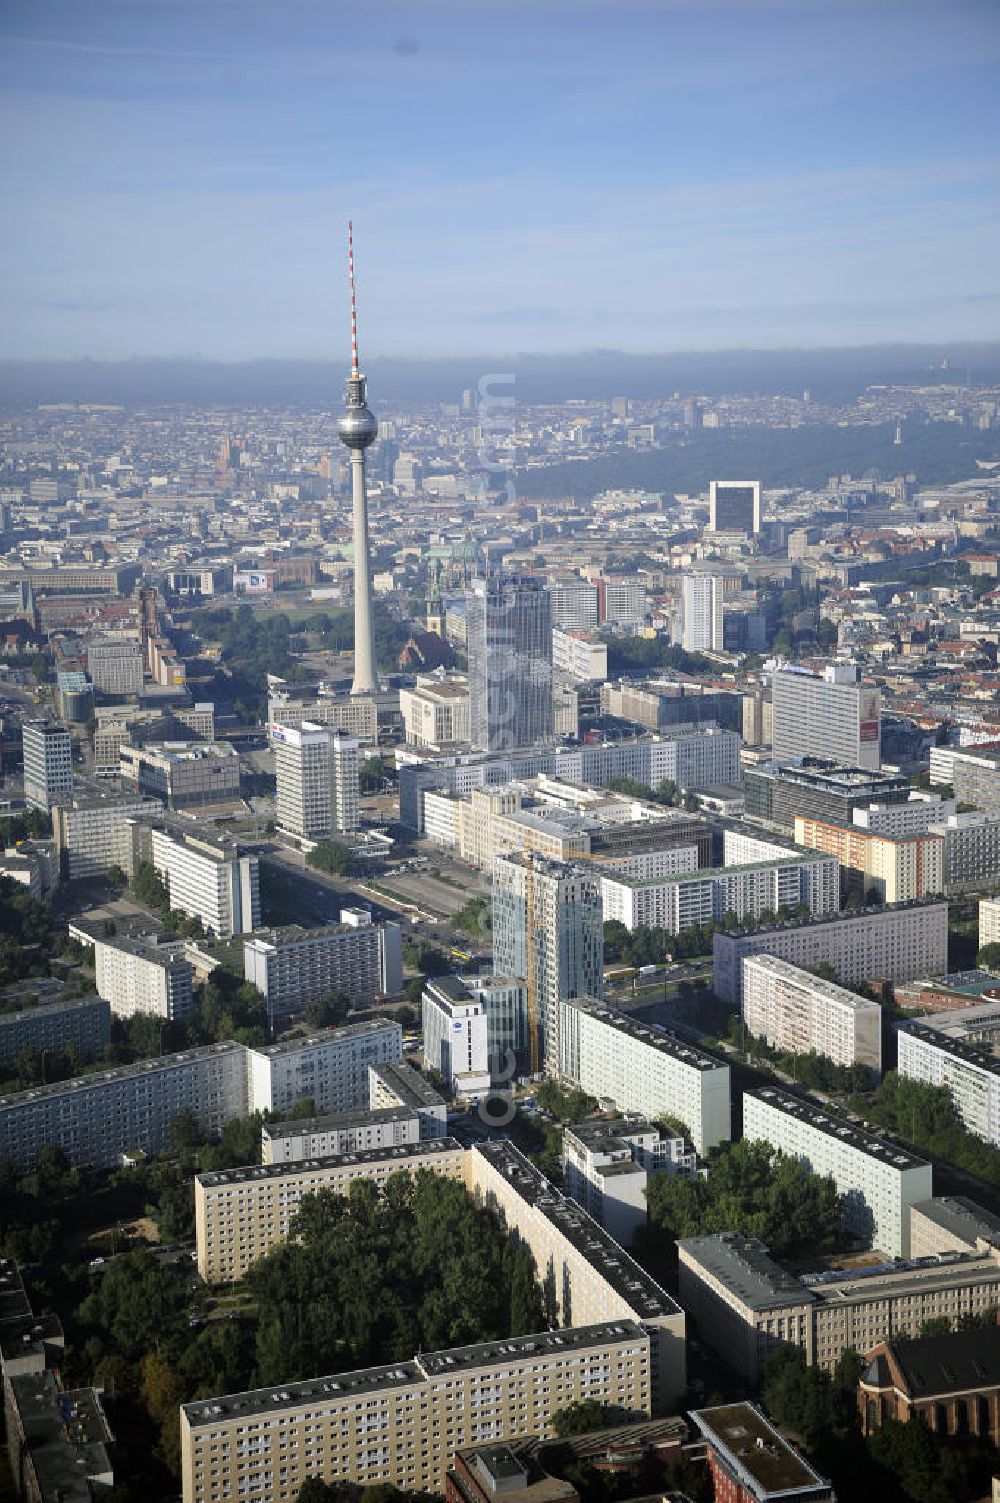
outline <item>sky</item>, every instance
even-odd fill
[[[986,339],[1000,337],[1000,0],[409,0],[5,0],[0,9],[0,358],[347,358],[346,220],[354,218],[362,356],[408,357],[487,353],[758,348]]]

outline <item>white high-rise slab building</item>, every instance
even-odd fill
[[[831,759],[842,766],[875,770],[880,767],[880,690],[862,684],[856,664],[837,663],[828,665],[821,676],[787,664],[774,668],[771,681],[773,720],[772,740],[774,760],[779,763],[809,756]]]
[[[792,1053],[816,1052],[843,1066],[862,1065],[876,1071],[881,1071],[881,1005],[774,956],[760,955],[743,960],[743,1018],[748,1030],[774,1048]]]
[[[49,810],[56,801],[71,794],[73,787],[72,741],[68,728],[60,722],[39,719],[23,722],[22,734],[25,801],[32,807]]]
[[[297,727],[271,722],[270,739],[276,754],[277,816],[280,828],[305,840],[321,840],[337,831],[348,833],[357,829],[360,821],[359,762],[359,742],[314,722],[304,721]]]
[[[844,1197],[843,1227],[868,1245],[892,1257],[910,1256],[910,1206],[933,1196],[932,1165],[905,1150],[902,1146],[879,1138],[843,1118],[771,1086],[743,1091],[743,1137],[764,1141],[788,1156],[801,1160],[812,1173],[832,1177],[839,1194]]]
[[[682,614],[682,644],[685,651],[723,651],[723,602],[724,582],[721,577],[708,574],[696,573],[684,575],[682,582],[681,606]]]
[[[193,826],[190,831],[172,824],[164,828],[153,828],[149,837],[153,865],[161,877],[167,890],[171,908],[200,920],[205,930],[224,940],[251,932],[261,924],[258,856],[243,853],[237,842],[208,828]]]

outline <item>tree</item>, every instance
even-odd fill
[[[629,1417],[621,1408],[589,1399],[574,1402],[556,1411],[550,1416],[549,1423],[555,1434],[561,1438],[582,1434],[618,1423]]]
[[[977,954],[977,965],[987,970],[1000,972],[1000,943],[993,942],[981,947]]]
[[[667,1232],[673,1239],[737,1229],[762,1240],[776,1257],[798,1257],[836,1246],[843,1205],[832,1179],[811,1174],[799,1161],[782,1155],[765,1142],[743,1140],[721,1145],[711,1152],[709,1180],[684,1178],[660,1173],[649,1176],[646,1193],[651,1226]]]
[[[184,1108],[174,1117],[171,1127],[171,1142],[174,1147],[181,1150],[198,1148],[205,1143],[205,1135],[193,1110],[189,1108]]]
[[[167,891],[159,874],[150,862],[140,862],[137,866],[131,882],[132,893],[139,902],[151,907],[168,911],[169,904]]]
[[[310,1028],[315,1029],[336,1026],[345,1020],[350,1010],[350,1001],[343,993],[336,992],[323,999],[310,1003],[305,1010],[305,1020]]]
[[[357,867],[357,861],[349,847],[343,842],[335,840],[322,840],[307,855],[307,863],[317,869],[348,877],[355,874]]]

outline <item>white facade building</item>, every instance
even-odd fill
[[[192,1008],[193,968],[185,956],[183,942],[108,938],[93,940],[97,993],[109,1002],[114,1015],[127,1018],[139,1013],[149,1014],[170,1022],[183,1018]]]
[[[402,986],[402,940],[399,926],[392,923],[358,926],[342,923],[311,929],[295,925],[272,930],[244,941],[244,977],[264,995],[271,1018],[297,1011],[339,992],[355,1004],[367,1004],[377,996],[398,992]]]
[[[259,862],[257,856],[242,854],[235,841],[204,828],[194,828],[189,832],[172,825],[166,828],[153,828],[150,837],[152,863],[164,882],[171,907],[199,920],[205,929],[221,939],[228,939],[257,929],[261,921],[259,881]]]
[[[743,1019],[748,1030],[776,1049],[793,1053],[815,1052],[842,1066],[860,1065],[881,1072],[881,1008],[878,1003],[816,976],[774,956],[762,955],[743,960]]]
[[[685,651],[694,652],[723,651],[724,593],[724,581],[720,576],[697,573],[683,575],[681,595],[682,629],[682,644]]]
[[[845,987],[877,980],[904,981],[927,975],[942,975],[947,969],[948,937],[948,905],[942,902],[920,902],[897,907],[847,912],[824,918],[792,921],[751,932],[717,932],[713,938],[713,989],[722,1000],[739,1005],[742,996],[743,962],[748,955],[772,954],[810,971],[824,964],[832,966]]]
[[[69,880],[104,875],[111,867],[118,866],[129,873],[132,849],[131,820],[161,817],[162,807],[158,800],[103,792],[92,796],[76,797],[52,809],[53,835],[64,875]]]
[[[904,1150],[900,1145],[884,1141],[841,1118],[768,1085],[743,1092],[743,1139],[757,1139],[804,1163],[812,1173],[833,1178],[839,1194],[845,1198],[844,1227],[866,1244],[892,1257],[910,1256],[910,1206],[933,1196],[931,1165]]]
[[[331,743],[331,767],[333,787],[333,821],[335,830],[342,833],[352,833],[360,827],[360,796],[359,743],[356,739],[334,732]]]
[[[470,735],[469,708],[469,686],[467,677],[459,675],[444,676],[419,676],[413,689],[402,688],[399,692],[399,702],[405,730],[407,744],[435,748],[456,743],[468,743]]]
[[[697,1152],[702,1155],[717,1144],[731,1140],[730,1067],[666,1032],[636,1020],[590,997],[578,997],[561,1003],[560,1073],[592,1096],[611,1099],[620,1111],[638,1113],[652,1121],[670,1119],[683,1123]]]
[[[993,1051],[994,1041],[975,1042],[964,1031],[963,1015],[959,1012],[906,1024],[897,1031],[899,1075],[927,1084],[946,1087],[950,1093],[957,1113],[966,1130],[994,1146],[1000,1145],[1000,1063]],[[973,1014],[982,1009],[968,1009]]]
[[[906,801],[901,803],[875,803],[855,808],[852,812],[853,823],[872,834],[896,837],[927,834],[932,827],[947,820],[957,812],[957,805],[955,799],[945,799],[929,791],[914,790]]]
[[[828,758],[844,766],[876,770],[880,767],[880,694],[878,689],[861,685],[856,665],[839,663],[826,666],[822,676],[788,666],[776,667],[771,678],[773,717],[773,758],[778,763],[808,756]]]
[[[422,1029],[424,1062],[427,1067],[441,1073],[452,1096],[477,1096],[488,1093],[490,1082],[487,1015],[483,1001],[472,998],[459,977],[443,976],[429,981],[422,996]]]
[[[600,877],[605,920],[616,919],[630,930],[643,926],[661,928],[674,935],[691,926],[717,921],[728,913],[742,919],[804,904],[817,916],[839,912],[840,869],[834,856],[786,855],[783,859],[692,872],[673,878],[638,878],[622,875]]]
[[[68,728],[60,722],[35,719],[24,721],[22,729],[24,796],[29,807],[49,810],[56,801],[71,795],[73,787],[72,741]]]
[[[555,673],[580,682],[603,682],[607,677],[607,644],[596,633],[561,627],[554,627],[552,635],[552,660]]]
[[[578,577],[552,579],[546,583],[551,596],[551,615],[553,626],[569,630],[584,630],[598,626],[599,617],[599,594],[597,586],[591,582]]]
[[[979,900],[978,911],[979,933],[978,939],[979,948],[996,943],[1000,943],[1000,899],[989,899],[983,898]]]
[[[329,837],[335,826],[335,806],[332,755],[333,732],[327,728],[305,720],[298,728],[272,721],[270,728],[270,740],[276,755],[277,822],[282,829],[303,839],[316,841]]]
[[[563,1129],[562,1161],[566,1194],[576,1201],[621,1244],[628,1247],[647,1222],[646,1188],[649,1172],[693,1173],[697,1166],[696,1155],[687,1148],[683,1137],[661,1138],[659,1130],[643,1118],[632,1117],[609,1121],[602,1118]]]

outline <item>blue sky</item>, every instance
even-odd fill
[[[0,355],[23,357],[174,355],[230,358],[347,356],[344,223],[353,214],[358,255],[362,353],[399,356],[608,348],[641,351],[999,338],[1000,324],[1000,0],[522,0],[395,4],[338,0],[5,0],[0,10],[0,174],[6,227],[0,239]]]

